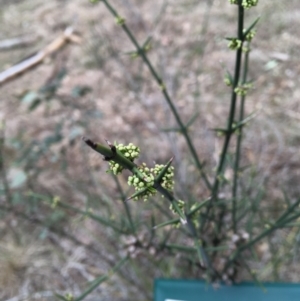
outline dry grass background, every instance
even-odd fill
[[[26,200],[27,189],[48,195],[56,195],[70,203],[100,211],[106,210],[112,219],[120,211],[116,187],[110,176],[105,174],[106,164],[82,144],[79,137],[84,134],[100,141],[105,138],[124,143],[133,142],[139,145],[142,151],[141,161],[165,162],[175,153],[175,164],[178,168],[177,181],[182,188],[177,193],[185,199],[190,189],[198,197],[206,197],[207,193],[194,174],[182,136],[161,131],[160,129],[174,127],[175,123],[159,90],[140,60],[131,58],[124,53],[134,49],[102,4],[94,5],[84,0],[44,0],[2,1],[0,16],[0,39],[24,35],[36,36],[37,40],[31,46],[0,53],[0,67],[4,69],[50,42],[68,26],[74,26],[84,41],[79,45],[70,45],[35,69],[1,87],[0,118],[6,122],[4,155],[7,169],[15,168],[24,170],[27,175],[26,186],[13,191],[17,201]],[[188,121],[196,110],[200,115],[190,130],[200,157],[206,162],[207,170],[214,169],[222,141],[210,129],[225,125],[230,92],[223,83],[224,66],[232,70],[235,56],[227,49],[224,37],[235,35],[236,10],[225,1],[194,1],[190,0],[150,1],[121,0],[114,2],[141,43],[151,34],[153,47],[149,55],[161,74],[184,120]],[[300,163],[300,88],[299,39],[300,7],[297,0],[277,1],[260,1],[258,7],[246,14],[248,24],[259,14],[261,18],[251,54],[250,76],[255,80],[255,88],[247,98],[246,113],[259,112],[246,130],[242,162],[255,166],[250,170],[255,176],[250,185],[263,188],[266,209],[279,207],[283,188],[293,198],[299,196]],[[28,205],[27,214],[35,219],[30,222],[19,218],[13,213],[2,214],[0,225],[0,300],[54,300],[53,291],[77,293],[84,288],[85,283],[106,272],[119,250],[120,242],[106,229],[90,221],[70,214],[67,221],[64,215],[51,217],[47,210],[33,202]],[[129,277],[115,276],[95,292],[103,300],[149,300],[152,278],[160,276],[195,276],[195,271],[184,271],[166,261],[165,267],[155,268],[148,253],[145,257],[139,258],[136,265],[123,270]],[[260,275],[262,279],[299,281],[298,247],[294,245],[299,232],[279,231],[270,241],[264,241],[257,247],[265,266]],[[68,70],[55,96],[29,113],[28,106],[20,100],[26,91],[36,91],[62,68]],[[27,157],[24,150],[36,141],[36,145],[29,151],[33,154],[39,153],[41,141],[54,134],[57,124],[61,125],[61,140],[37,156]],[[79,244],[38,224],[42,221],[56,224],[76,236],[84,245]],[[140,204],[133,209],[144,219],[151,217],[151,205]],[[92,92],[77,98],[70,92],[77,86],[89,86]],[[272,247],[277,249],[278,269],[275,276],[274,268],[268,265]],[[280,245],[287,238],[290,244]],[[285,254],[293,252],[292,257]]]

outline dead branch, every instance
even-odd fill
[[[19,63],[15,65],[0,73],[0,86],[10,80],[29,70],[35,66],[39,64],[47,57],[57,51],[70,42],[76,43],[80,43],[81,39],[78,35],[74,34],[74,29],[70,27],[65,30],[63,34],[57,38],[43,49],[39,51],[33,55],[23,60]]]
[[[18,37],[9,39],[1,40],[0,43],[0,51],[6,51],[14,48],[25,47],[33,43],[37,40],[37,37],[35,36],[24,36],[22,37]]]

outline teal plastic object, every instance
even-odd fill
[[[300,284],[263,283],[263,288],[253,283],[243,283],[229,286],[219,284],[217,289],[211,285],[202,281],[192,280],[173,280],[157,279],[155,282],[155,288],[154,301],[300,301]]]

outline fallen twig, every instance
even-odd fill
[[[23,60],[19,63],[15,65],[0,73],[0,85],[1,85],[10,80],[29,70],[33,67],[39,64],[48,56],[52,54],[63,47],[69,42],[80,43],[81,39],[78,35],[74,34],[74,29],[70,27],[65,30],[63,34],[48,45],[43,49],[31,56]]]
[[[35,36],[25,36],[21,37],[18,37],[9,39],[1,40],[0,43],[0,51],[4,51],[9,50],[15,48],[27,46],[33,43],[37,40],[37,37]]]

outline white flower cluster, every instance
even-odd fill
[[[156,164],[154,168],[148,168],[144,162],[138,169],[139,169],[144,176],[145,181],[141,179],[136,175],[129,176],[128,181],[128,185],[133,186],[138,193],[144,191],[135,198],[135,200],[142,198],[147,201],[149,197],[155,195],[157,191],[153,186],[155,177],[157,177],[162,170],[166,165],[162,165]],[[162,179],[161,184],[166,190],[172,191],[174,187],[174,167],[170,166],[167,170]]]
[[[242,3],[241,3],[244,8],[250,8],[257,5],[258,4],[258,0],[242,0]],[[235,5],[239,4],[239,0],[229,0],[229,3],[232,4],[237,4]]]
[[[131,143],[130,143],[126,146],[125,146],[122,144],[117,144],[115,145],[116,149],[120,152],[128,159],[133,162],[134,160],[134,159],[138,158],[140,151],[140,149],[136,146]],[[109,162],[109,167],[110,165],[109,171],[112,171],[115,175],[119,174],[123,171],[124,167],[112,160],[110,161]]]
[[[155,195],[157,191],[156,190],[156,189],[152,187],[154,184],[154,177],[150,170],[146,165],[144,162],[138,169],[142,172],[146,181],[141,180],[137,175],[133,175],[128,177],[128,185],[133,186],[135,187],[136,192],[145,190],[145,191],[138,196],[133,199],[135,200],[142,198],[145,200],[143,201],[147,201],[149,197]]]
[[[162,179],[161,186],[170,191],[172,191],[174,188],[174,167],[172,166],[170,166],[167,170],[165,174]],[[154,175],[156,177],[161,171],[165,166],[166,165],[162,165],[156,164],[154,168],[151,169],[151,171]]]

